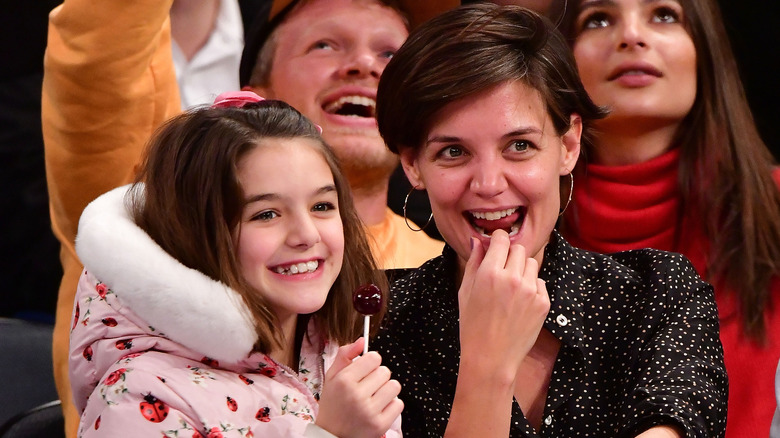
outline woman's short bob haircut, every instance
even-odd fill
[[[549,20],[525,8],[482,3],[464,6],[446,12],[425,23],[414,31],[388,64],[381,77],[377,97],[377,117],[379,130],[390,150],[396,153],[402,148],[417,148],[421,146],[433,116],[448,104],[508,81],[521,81],[539,92],[550,116],[557,134],[562,135],[570,128],[570,116],[576,113],[582,118],[583,128],[582,143],[590,143],[590,122],[606,115],[605,111],[592,102],[581,83],[573,56],[566,41]]]
[[[250,151],[276,139],[300,138],[311,140],[300,144],[313,147],[320,153],[332,172],[338,196],[338,207],[343,224],[345,245],[343,266],[322,308],[314,314],[328,336],[341,344],[352,342],[361,333],[362,319],[352,308],[352,292],[363,283],[374,283],[387,291],[385,275],[378,270],[372,257],[362,224],[353,205],[349,187],[330,148],[325,144],[316,126],[292,107],[281,101],[266,100],[239,107],[203,107],[186,112],[167,121],[152,138],[134,187],[129,193],[128,200],[135,222],[143,229],[167,252],[185,265],[229,286],[239,293],[253,316],[258,336],[257,351],[267,352],[285,341],[281,337],[276,318],[259,291],[253,289],[243,278],[236,256],[235,236],[241,232],[240,223],[245,197],[238,177],[237,164]],[[305,330],[308,318],[303,316],[298,323],[298,334]],[[378,323],[382,316],[372,319]]]

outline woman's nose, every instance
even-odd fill
[[[645,48],[647,44],[646,39],[646,28],[645,24],[639,16],[631,14],[623,18],[619,27],[619,49]]]
[[[495,196],[506,190],[508,185],[503,167],[500,164],[493,161],[489,162],[486,161],[478,164],[475,168],[472,180],[470,186],[471,190],[479,196],[486,198]]]

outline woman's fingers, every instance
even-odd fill
[[[477,270],[482,263],[485,255],[485,251],[480,241],[473,237],[470,240],[472,246],[470,255],[465,267],[461,287],[459,290],[459,302],[463,303],[467,303],[469,300]]]
[[[533,345],[539,333],[549,308],[549,298],[543,281],[538,278],[539,262],[528,255],[526,250],[521,244],[512,244],[508,234],[502,230],[496,230],[491,237],[490,244],[478,265],[474,249],[468,263],[459,295],[470,299],[460,302],[461,342],[462,351],[477,354],[481,351],[488,352],[496,358],[496,367],[510,368],[507,372],[511,375]]]
[[[488,267],[500,269],[505,269],[510,247],[510,240],[508,234],[503,230],[497,230],[492,233],[490,240],[490,243],[480,267]]]

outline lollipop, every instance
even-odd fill
[[[367,284],[359,287],[353,292],[353,305],[356,311],[364,315],[364,331],[363,335],[364,339],[364,354],[368,352],[368,336],[370,321],[370,315],[376,314],[381,310],[382,300],[382,296],[380,288],[373,284]]]

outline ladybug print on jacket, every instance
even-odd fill
[[[99,415],[94,424],[94,429],[97,430],[99,429],[101,420],[101,415],[100,417]]]
[[[145,419],[154,423],[160,423],[168,416],[169,408],[165,403],[159,400],[151,394],[148,394],[144,397],[144,401],[139,404],[140,410]]]
[[[117,323],[116,319],[112,318],[105,318],[100,321],[103,323],[103,324],[109,327],[114,327],[118,324]]]
[[[268,377],[274,377],[276,376],[277,372],[276,368],[270,365],[264,363],[260,363],[259,365],[259,369],[258,371],[262,374]]]
[[[76,326],[80,315],[80,306],[78,302],[77,301],[75,309],[74,318],[73,324],[71,330],[75,329]]]
[[[271,421],[270,416],[270,408],[268,407],[264,407],[260,409],[259,409],[256,415],[256,419],[262,422],[269,422]]]
[[[236,412],[237,410],[237,403],[234,399],[229,396],[227,398],[227,406],[231,411]]]
[[[84,358],[88,361],[91,361],[92,359],[93,354],[93,350],[91,346],[87,346],[82,353]]]
[[[208,432],[208,434],[206,438],[223,438],[223,435],[221,431],[218,427],[212,427]]]
[[[107,386],[115,385],[120,379],[125,381],[125,374],[128,370],[124,368],[120,368],[110,373],[108,377],[104,380],[103,384]]]
[[[201,360],[200,362],[208,366],[213,368],[217,368],[219,367],[219,363],[218,361],[213,359],[206,356],[204,356]]]
[[[120,350],[124,350],[132,348],[132,339],[127,339],[123,340],[120,340],[115,343],[116,348]]]
[[[251,385],[255,382],[253,380],[246,377],[240,374],[237,376],[247,385]]]

